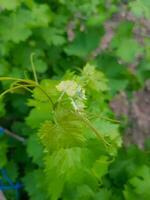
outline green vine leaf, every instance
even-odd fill
[[[54,123],[50,121],[46,121],[41,127],[39,131],[39,135],[42,143],[45,147],[47,151],[51,152],[57,150],[58,150],[61,148],[65,148],[81,146],[86,142],[86,139],[84,133],[84,126],[83,124],[78,117],[74,114],[65,110],[60,110],[56,113],[55,114],[55,119],[56,123]]]

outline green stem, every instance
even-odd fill
[[[105,139],[97,130],[91,123],[90,121],[81,114],[78,112],[79,117],[80,117],[85,124],[91,129],[100,140],[104,142],[105,145],[109,146],[112,145],[108,143]]]
[[[33,60],[33,56],[34,58],[35,53],[32,53],[31,56],[31,64],[34,77],[36,83],[38,84],[38,80],[36,72],[36,70]]]
[[[35,87],[37,87],[44,93],[42,94],[46,94],[45,95],[51,103],[52,105],[53,111],[54,109],[54,107],[55,105],[52,99],[51,98],[43,89],[39,84],[36,84]]]
[[[120,123],[120,121],[106,117],[97,114],[93,115],[93,118],[100,118],[106,120],[106,121],[110,121],[111,122],[119,124]],[[90,113],[91,115],[93,114]],[[91,118],[92,118],[92,117]]]
[[[24,79],[17,78],[9,77],[0,77],[0,81],[15,81],[29,84],[35,84],[35,81],[34,81],[27,79],[28,80]]]
[[[31,92],[30,89],[26,88],[28,87],[32,87],[34,85],[27,85],[27,87],[24,85],[19,85],[17,86],[16,86],[12,88],[10,88],[6,90],[2,93],[1,92],[0,97],[4,96],[4,95],[17,89],[23,88]]]
[[[18,78],[8,77],[0,77],[0,81],[10,81],[8,80],[13,81],[15,81],[19,83],[19,84],[24,83],[28,84],[30,87],[32,85],[33,87],[37,87],[46,95],[44,96],[48,96],[47,97],[51,103],[54,108],[54,104],[51,98],[41,87],[37,82],[31,80],[27,80]],[[9,91],[7,90],[11,91],[11,89],[6,90]],[[22,87],[20,86],[15,86],[18,87]]]

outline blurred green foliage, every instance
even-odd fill
[[[94,97],[89,104],[89,112],[93,111],[95,112],[99,111],[113,118],[113,114],[110,110],[107,103],[117,92],[124,90],[129,94],[143,86],[145,81],[150,78],[150,38],[146,31],[143,31],[145,24],[140,23],[142,19],[146,23],[150,16],[150,4],[148,0],[132,0],[128,2],[117,0],[71,0],[0,0],[0,77],[5,76],[33,79],[31,56],[34,52],[33,60],[39,80],[43,80],[41,84],[45,91],[54,93],[53,89],[58,82],[67,70],[78,72],[88,62],[94,64],[100,71],[95,73],[93,77],[87,73],[82,72],[84,76],[89,78],[89,87],[91,90],[95,88],[103,90],[104,94],[100,96],[95,92],[93,92]],[[28,100],[29,94],[21,89],[12,94],[10,93],[0,100],[0,125],[9,129],[22,136],[27,138],[27,146],[23,145],[16,141],[5,136],[0,136],[0,167],[5,167],[14,182],[18,178],[23,178],[26,192],[23,189],[20,199],[26,198],[27,192],[31,200],[45,200],[50,198],[47,193],[47,183],[43,175],[44,162],[43,161],[43,147],[40,142],[36,133],[39,126],[44,120],[51,119],[50,106],[43,101],[42,94],[35,90],[33,94],[33,99]],[[105,162],[108,158],[104,156],[94,164],[94,169],[96,174],[101,174],[102,178],[100,183],[99,190],[93,193],[90,186],[84,185],[76,189],[76,194],[73,198],[70,193],[74,190],[66,185],[66,191],[71,191],[64,195],[65,199],[80,199],[125,200],[141,199],[146,200],[150,200],[149,186],[150,168],[149,155],[135,147],[131,147],[128,149],[121,149],[116,160],[110,165],[99,166],[101,162]],[[107,135],[111,132],[115,137],[115,127],[107,123],[102,121],[100,125],[95,121],[95,125]],[[77,163],[76,153],[73,151],[68,154],[64,150],[63,155],[66,159],[64,165],[68,165],[68,157],[74,157],[73,162]],[[61,191],[57,184],[51,185],[48,193],[54,196]],[[104,37],[112,30],[112,37],[109,42],[105,41],[106,47],[102,48]],[[0,91],[2,92],[8,88],[9,81],[0,83]],[[46,158],[45,164],[50,166],[54,158],[52,154],[50,161]],[[8,199],[16,199],[13,193],[6,193]],[[136,37],[135,30],[141,29],[139,38]],[[109,22],[113,28],[107,30],[106,25]],[[66,77],[72,79],[72,75],[69,71]],[[56,178],[63,184],[58,177],[52,177],[52,173],[48,178]],[[137,62],[135,70],[131,67]],[[54,194],[51,192],[53,187],[56,189]],[[63,165],[61,170],[68,170]],[[55,170],[59,170],[61,166],[57,166]],[[98,144],[93,142],[92,147]],[[96,81],[97,76],[101,78]],[[109,87],[106,85],[107,79]],[[128,17],[129,12],[132,16]],[[110,91],[105,90],[108,87]],[[124,13],[124,17],[120,14]],[[73,179],[79,178],[75,176]]]

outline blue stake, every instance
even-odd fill
[[[21,185],[18,181],[15,185],[13,182],[8,176],[5,169],[1,169],[0,171],[2,175],[2,178],[3,179],[1,179],[0,178],[0,190],[4,191],[9,190],[15,190],[16,192],[16,200],[20,199],[19,198],[19,189],[22,188],[22,183]],[[4,180],[10,185],[3,185],[3,181],[1,180],[4,179],[2,180]]]
[[[0,136],[3,136],[5,131],[5,129],[1,127],[0,128]]]

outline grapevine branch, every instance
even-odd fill
[[[26,143],[26,139],[23,137],[16,134],[12,132],[7,129],[3,128],[0,128],[4,130],[2,131],[7,135],[23,143],[24,145]]]

